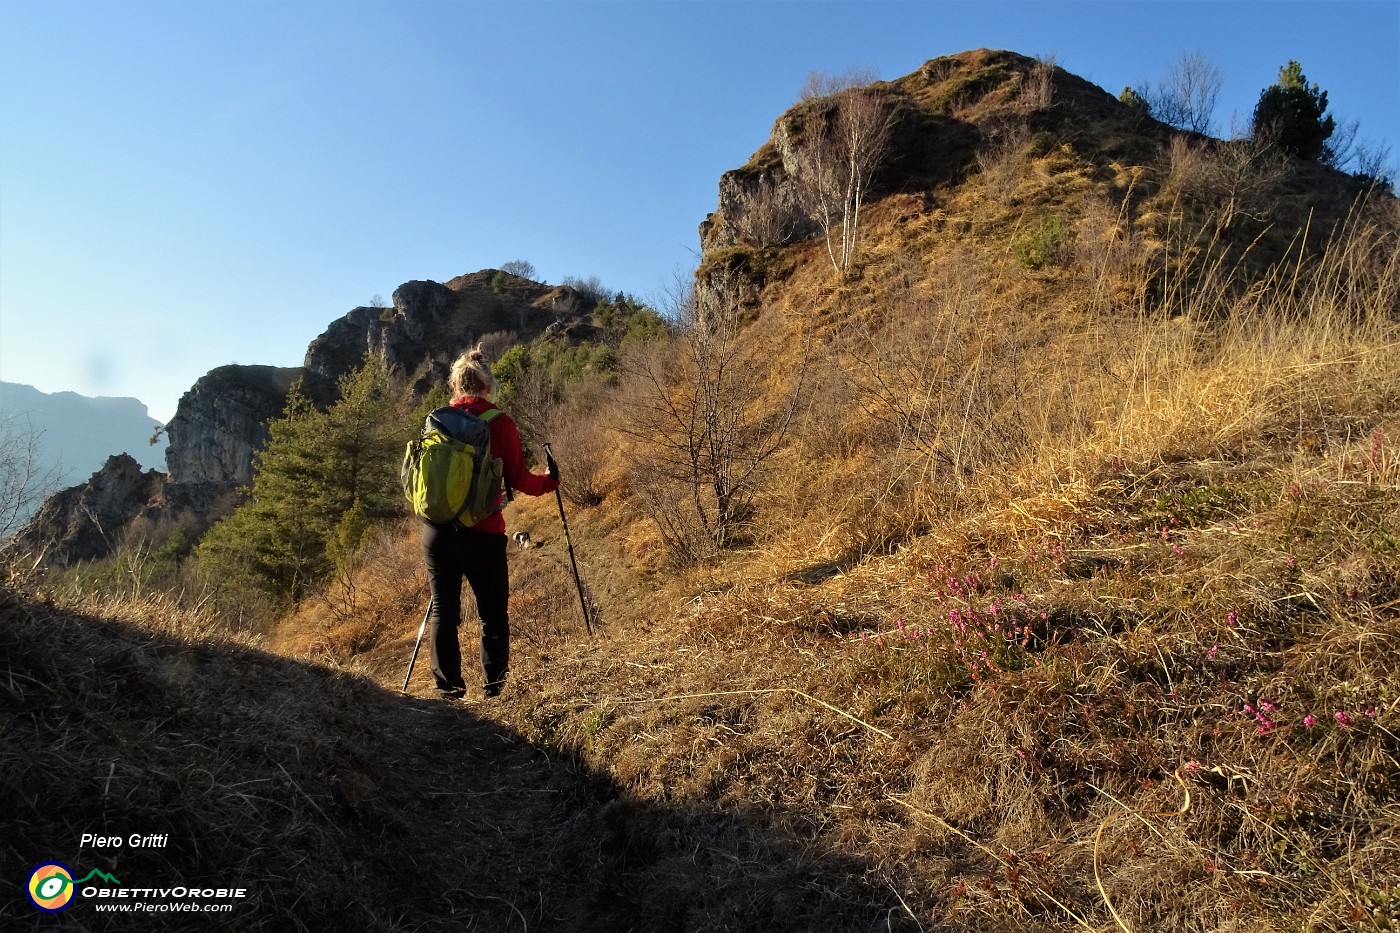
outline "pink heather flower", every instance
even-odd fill
[[[1236,612],[1232,609],[1227,614],[1227,624],[1231,627],[1237,627],[1237,619]]]
[[[1185,552],[1182,548],[1175,544],[1172,544],[1171,547],[1176,556],[1180,557],[1184,556]]]
[[[1025,760],[1027,756],[1023,749],[1017,748],[1015,750],[1015,754],[1018,759]]]
[[[1377,717],[1377,712],[1376,708],[1372,705],[1367,707],[1365,711],[1365,715],[1369,718],[1374,719]]]
[[[1351,718],[1345,711],[1339,711],[1334,714],[1334,717],[1337,723],[1343,726],[1349,726],[1351,723]]]
[[[1309,729],[1313,728],[1318,722],[1316,715],[1309,714],[1304,717],[1303,722],[1304,726]]]
[[[1208,650],[1207,655],[1207,659],[1214,659],[1218,653],[1219,649],[1218,645],[1214,645],[1211,649]]]
[[[1198,761],[1192,760],[1185,764],[1185,770],[1193,773],[1199,771],[1201,767]]]
[[[1260,708],[1266,712],[1273,712],[1277,711],[1278,707],[1270,701],[1262,700],[1260,702]]]
[[[896,621],[897,626],[900,632],[905,632],[905,624],[902,618]]]
[[[1252,716],[1257,716],[1257,711],[1253,705],[1247,702],[1243,704],[1243,711]]]

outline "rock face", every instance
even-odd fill
[[[140,464],[127,454],[113,455],[86,483],[63,491],[48,499],[35,516],[12,540],[8,546],[23,554],[42,555],[45,564],[64,566],[83,560],[95,559],[110,553],[117,539],[132,522],[150,510],[165,483],[165,476],[154,470],[142,471]]]
[[[282,414],[289,388],[297,379],[303,379],[303,391],[314,401],[325,404],[331,399],[327,380],[306,373],[302,368],[279,368],[267,366],[231,365],[217,368],[199,379],[181,399],[175,416],[167,427],[169,442],[166,459],[171,484],[195,484],[243,485],[251,481],[253,456],[268,440],[267,422]]]
[[[489,333],[509,333],[526,342],[557,323],[567,327],[582,322],[592,310],[578,292],[567,286],[546,286],[495,269],[458,277],[444,284],[431,281],[409,281],[394,291],[392,308],[360,307],[334,322],[308,346],[303,368],[331,381],[359,366],[367,354],[379,356],[422,391],[444,376],[451,359]]]

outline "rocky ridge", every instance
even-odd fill
[[[420,393],[445,380],[451,359],[488,333],[504,333],[512,340],[527,341],[548,331],[576,341],[592,335],[590,302],[572,287],[545,285],[490,268],[442,282],[408,281],[394,291],[392,307],[357,307],[335,321],[309,345],[300,368],[233,364],[216,368],[199,379],[180,399],[175,415],[167,426],[166,472],[145,471],[129,456],[112,456],[88,481],[52,496],[8,545],[53,567],[104,557],[129,533],[182,526],[199,535],[236,501],[237,492],[251,482],[255,453],[268,441],[267,423],[283,414],[288,391],[295,382],[314,404],[323,407],[335,400],[337,380],[372,355],[382,358]]]

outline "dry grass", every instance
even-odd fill
[[[785,255],[785,276],[764,285],[753,353],[777,373],[810,357],[813,403],[766,465],[744,546],[680,567],[642,502],[636,443],[600,419],[576,449],[605,451],[568,516],[583,574],[600,614],[594,637],[584,635],[553,499],[517,500],[506,517],[540,546],[511,552],[514,670],[505,702],[464,712],[392,698],[334,667],[398,688],[426,596],[411,530],[388,533],[358,569],[267,637],[313,666],[205,642],[198,614],[168,631],[165,610],[112,606],[90,616],[143,617],[115,631],[122,650],[103,647],[107,623],[21,598],[7,606],[12,692],[42,740],[64,750],[54,769],[86,778],[119,757],[101,740],[102,676],[74,673],[70,656],[35,634],[58,619],[100,670],[127,670],[133,698],[121,762],[155,742],[152,772],[209,772],[215,792],[191,797],[228,854],[288,850],[261,878],[280,891],[296,859],[323,858],[332,869],[309,880],[321,904],[356,859],[406,859],[408,813],[429,805],[414,832],[497,787],[558,800],[522,811],[494,798],[456,821],[471,843],[442,827],[425,838],[459,861],[486,838],[501,863],[450,888],[447,908],[409,900],[401,869],[382,892],[361,872],[341,914],[367,929],[432,928],[469,920],[506,929],[1232,931],[1391,929],[1400,919],[1400,477],[1400,256],[1394,203],[1360,204],[1342,227],[1299,213],[1297,234],[1206,215],[1206,153],[1178,144],[1166,171],[1134,164],[1097,168],[1065,146],[1005,150],[1016,171],[940,192],[936,211],[870,206],[860,267],[834,283],[821,250],[800,243]],[[184,680],[181,716],[214,718],[200,732],[178,719],[179,748],[205,748],[193,767],[155,737],[161,665],[127,657],[233,656],[256,696],[239,693],[221,673]],[[942,65],[926,78],[945,107],[993,108],[1005,75]],[[1014,243],[1053,214],[1072,238],[1045,263],[1019,262]],[[352,768],[371,782],[359,805],[317,824],[338,800],[332,775]],[[251,729],[286,769],[239,770],[226,756],[257,756]],[[450,770],[422,750],[452,740],[468,762]],[[20,800],[39,801],[37,772],[10,769]],[[301,820],[291,838],[269,835],[284,810]],[[272,781],[267,802],[244,800],[248,780]],[[58,703],[80,710],[74,726],[41,712]],[[60,803],[98,818],[80,790]],[[292,703],[308,726],[272,716]]]

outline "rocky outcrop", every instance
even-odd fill
[[[456,278],[444,284],[431,281],[408,281],[393,292],[391,308],[359,307],[334,322],[309,345],[303,366],[308,372],[333,380],[360,365],[368,354],[377,356],[413,382],[419,392],[444,375],[453,357],[488,333],[509,332],[526,342],[556,324],[566,327],[582,322],[592,310],[573,288],[544,285],[497,270],[486,270]]]
[[[127,454],[113,455],[86,483],[63,491],[49,498],[34,517],[8,544],[7,550],[35,557],[50,565],[66,566],[79,561],[101,558],[109,554],[129,526],[155,505],[167,477],[154,470],[142,471],[140,464]]]
[[[251,481],[253,456],[268,440],[267,422],[283,414],[289,387],[300,378],[304,393],[316,403],[329,403],[331,391],[327,380],[298,368],[280,368],[268,366],[232,365],[217,368],[199,379],[181,399],[175,416],[167,427],[169,446],[166,459],[171,484],[197,484],[243,485]]]

